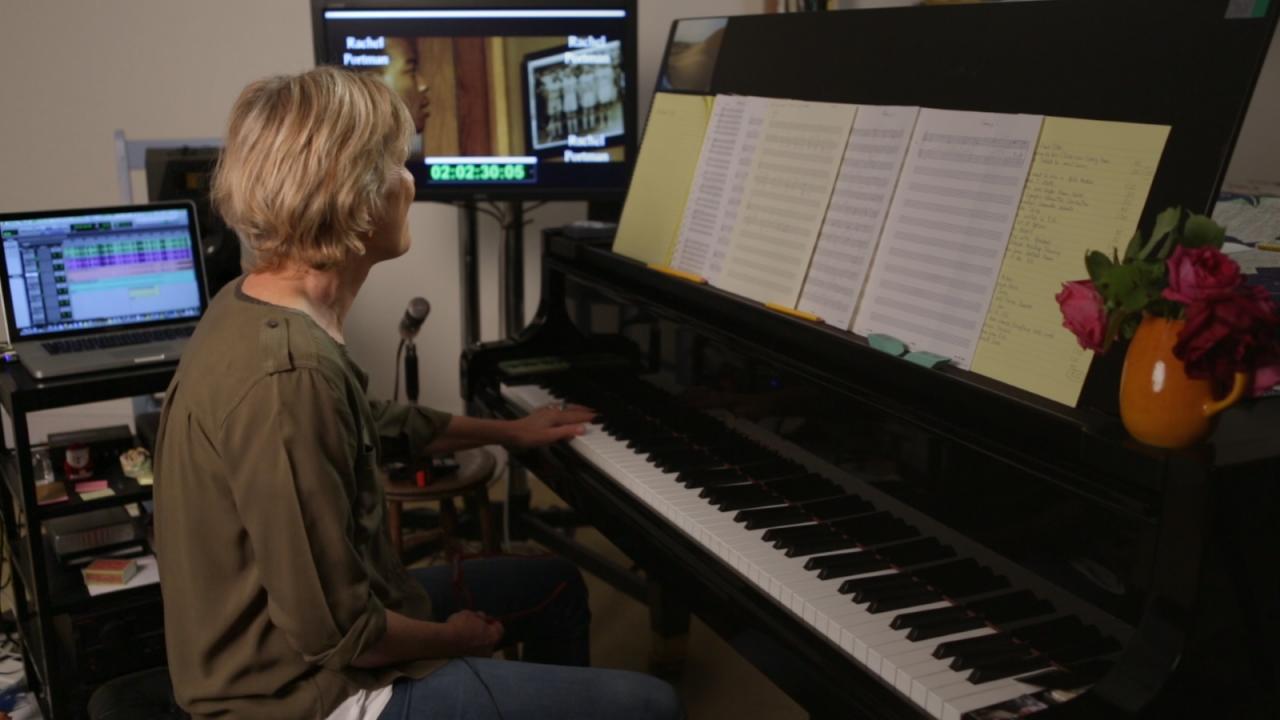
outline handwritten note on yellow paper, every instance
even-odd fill
[[[1091,352],[1081,349],[1073,335],[1064,328],[1055,297],[1063,282],[1086,278],[1083,259],[1087,250],[1123,249],[1135,230],[1170,129],[1164,126],[1046,117],[1036,152],[972,367],[977,372],[1067,405],[1075,405],[1089,367]]]
[[[669,265],[676,243],[685,205],[693,178],[714,98],[709,96],[657,93],[654,98],[646,131],[620,221],[613,248],[615,252],[645,263]]]

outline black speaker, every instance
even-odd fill
[[[210,183],[220,150],[216,147],[184,147],[163,149],[153,148],[146,151],[145,162],[149,201],[190,200],[195,204],[203,251],[206,282],[209,296],[213,297],[224,285],[241,274],[239,238],[212,208],[210,198]]]

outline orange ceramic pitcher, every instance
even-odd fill
[[[1196,444],[1212,432],[1214,416],[1242,398],[1249,379],[1246,373],[1236,373],[1231,391],[1219,401],[1213,398],[1210,381],[1187,378],[1182,361],[1174,356],[1173,349],[1184,321],[1146,315],[1135,333],[1126,355],[1120,385],[1120,411],[1124,426],[1135,439],[1150,445],[1166,448],[1180,448]]]

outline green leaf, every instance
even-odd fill
[[[1141,314],[1132,314],[1125,317],[1119,329],[1119,335],[1126,339],[1131,339],[1141,321]]]
[[[1226,229],[1207,216],[1194,214],[1188,218],[1179,244],[1188,248],[1194,248],[1208,246],[1218,249],[1222,247],[1226,234]]]
[[[1150,238],[1139,253],[1136,259],[1145,260],[1155,257],[1163,258],[1156,250],[1161,247],[1162,242],[1172,233],[1176,230],[1182,217],[1182,209],[1178,207],[1170,207],[1158,215]],[[1171,244],[1165,244],[1162,249],[1165,256],[1169,253]]]
[[[1121,311],[1114,311],[1109,314],[1107,326],[1102,346],[1102,352],[1106,352],[1119,333],[1123,323],[1128,317],[1128,313]]]
[[[1093,283],[1097,286],[1107,270],[1109,268],[1113,266],[1113,261],[1100,251],[1091,251],[1086,254],[1085,263],[1088,274]]]
[[[1152,239],[1159,239],[1176,230],[1182,218],[1183,211],[1181,207],[1175,206],[1167,209],[1157,216],[1155,225],[1152,232]]]
[[[1139,312],[1154,300],[1159,299],[1164,271],[1162,263],[1149,262],[1133,262],[1122,265],[1113,265],[1103,273],[1101,282],[1096,285],[1110,307],[1127,312]]]
[[[1126,248],[1124,256],[1126,261],[1135,259],[1143,244],[1143,237],[1140,230],[1135,229],[1134,233]]]

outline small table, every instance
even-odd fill
[[[452,473],[438,477],[429,477],[425,486],[421,487],[416,483],[416,468],[407,468],[396,472],[394,476],[386,472],[381,472],[388,513],[388,523],[391,542],[397,553],[403,555],[405,549],[434,539],[432,534],[408,538],[403,537],[402,518],[404,502],[440,501],[440,526],[436,536],[444,542],[448,541],[456,531],[458,519],[453,499],[457,497],[472,497],[479,517],[482,542],[485,552],[494,553],[499,549],[488,497],[487,489],[497,466],[497,461],[493,451],[483,448],[456,452],[454,456],[460,466]]]

